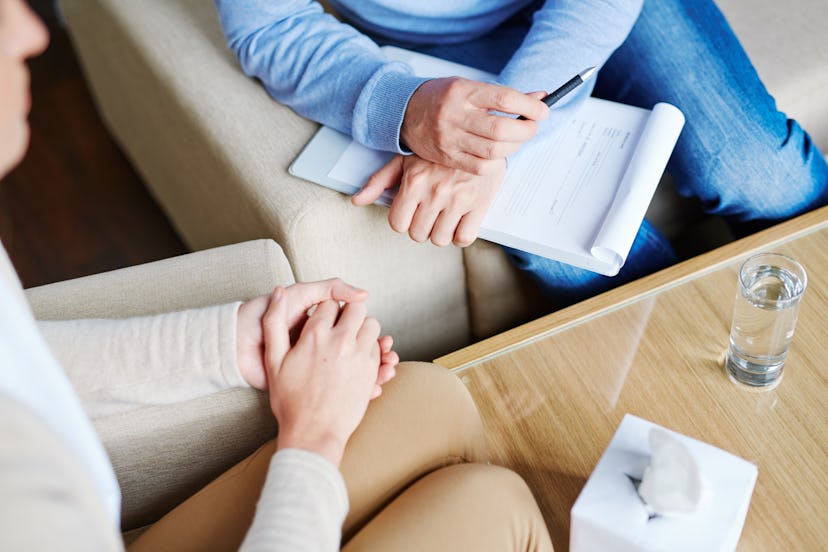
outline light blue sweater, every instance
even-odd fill
[[[409,98],[424,79],[415,76],[406,64],[387,62],[376,44],[359,31],[324,13],[319,3],[309,0],[215,0],[223,30],[245,73],[260,79],[272,97],[308,118],[352,135],[355,140],[371,148],[400,152],[400,130]],[[640,11],[642,0],[547,0],[534,16],[534,22],[526,38],[497,79],[502,84],[524,91],[555,89],[587,66],[601,66],[628,35]],[[343,17],[366,31],[393,39],[415,43],[459,42],[482,36],[528,4],[532,0],[330,0],[330,4]],[[583,86],[577,97],[587,96],[593,87]]]

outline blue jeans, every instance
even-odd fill
[[[668,166],[682,195],[698,197],[706,212],[722,216],[739,234],[778,222],[828,203],[828,166],[808,136],[797,123],[779,112],[729,25],[712,0],[645,0],[639,18],[627,39],[601,69],[593,95],[649,109],[660,100],[678,106],[686,116],[686,124]],[[638,233],[624,267],[618,275],[610,278],[518,250],[503,248],[520,268],[529,272],[549,298],[559,307],[570,304],[673,264],[677,259],[668,241],[645,220]],[[498,73],[531,26],[531,15],[542,3],[537,1],[486,36],[460,45],[408,45],[404,46]]]

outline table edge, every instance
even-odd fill
[[[566,308],[465,347],[435,359],[434,363],[456,372],[520,346],[584,322],[633,302],[703,275],[737,259],[810,233],[828,225],[828,205],[725,245]]]

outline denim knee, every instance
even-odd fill
[[[793,120],[783,118],[783,124],[766,121],[765,125],[755,125],[752,129],[736,124],[725,142],[714,153],[709,149],[698,153],[707,157],[694,159],[690,152],[686,151],[682,169],[676,170],[677,183],[680,193],[698,196],[707,212],[723,216],[734,222],[744,222],[756,220],[784,220],[828,203],[828,166],[806,132]],[[785,127],[773,129],[772,125]]]
[[[791,217],[826,203],[828,172],[825,161],[803,129],[778,109],[737,38],[713,0],[646,0],[639,18],[626,41],[613,55],[601,71],[595,91],[604,98],[649,108],[658,101],[671,102],[685,113],[686,123],[668,168],[675,178],[682,195],[698,197],[708,212],[726,217],[730,222],[773,221]]]

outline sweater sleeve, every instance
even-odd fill
[[[387,62],[378,46],[362,33],[326,14],[318,3],[310,0],[254,0],[243,2],[232,0],[215,0],[222,28],[230,48],[236,55],[245,73],[259,79],[272,97],[305,117],[351,135],[355,140],[371,148],[402,153],[399,134],[408,101],[414,92],[425,79],[414,76],[410,67],[399,62]]]
[[[145,406],[180,402],[232,387],[247,387],[236,365],[236,326],[239,303],[127,319],[91,319],[60,321],[38,321],[38,327],[68,376],[91,418],[114,414]]]
[[[339,551],[342,526],[348,510],[348,495],[342,476],[332,463],[317,454],[297,449],[283,449],[273,456],[252,524],[241,547],[242,552]]]
[[[641,10],[642,0],[548,0],[534,15],[533,23],[523,42],[499,75],[499,83],[523,91],[543,90],[549,92],[556,89],[582,70],[592,66],[601,67],[624,41],[630,32]],[[574,105],[591,94],[595,82],[593,78],[556,105],[546,125],[558,120],[554,112],[563,113],[567,105]]]

